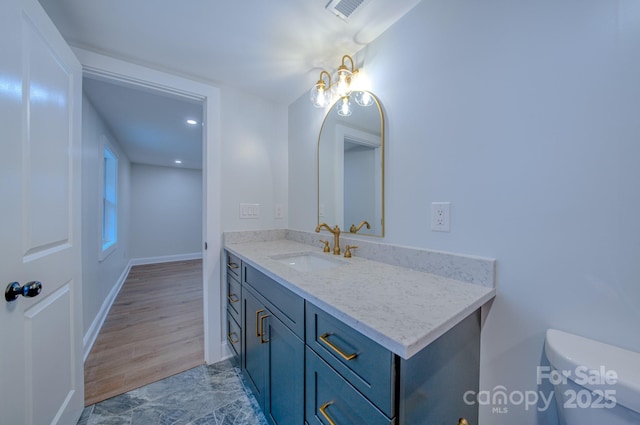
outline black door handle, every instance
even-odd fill
[[[42,287],[41,282],[37,281],[31,281],[22,286],[17,282],[13,282],[9,284],[6,288],[5,293],[5,299],[7,302],[11,302],[16,301],[20,294],[25,297],[34,297],[40,294]]]

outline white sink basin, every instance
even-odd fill
[[[269,258],[271,258],[291,267],[296,270],[304,272],[307,272],[323,270],[334,268],[346,264],[346,262],[340,259],[335,258],[330,254],[324,253],[326,254],[311,252],[301,252],[297,253],[276,255]]]

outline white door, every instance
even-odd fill
[[[0,287],[4,288],[13,281],[23,285],[30,281],[41,281],[43,291],[37,296],[29,298],[21,295],[12,303],[0,298],[0,425],[64,424],[75,424],[83,407],[83,380],[80,239],[80,176],[81,66],[36,0],[2,0],[0,12]]]

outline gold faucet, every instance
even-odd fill
[[[330,226],[325,223],[321,223],[316,227],[315,232],[318,233],[320,232],[321,228],[325,228],[334,235],[334,243],[333,254],[336,255],[340,255],[341,252],[339,244],[339,237],[341,232],[339,226],[337,225],[332,229]]]
[[[366,221],[363,221],[356,227],[353,223],[350,228],[350,233],[356,233],[364,226],[362,225],[366,225],[367,229],[371,229],[371,228],[370,224]]]
[[[351,249],[356,249],[359,247],[350,245],[347,244],[345,248],[344,258],[351,258],[352,256]]]
[[[329,243],[330,242],[323,240],[319,240],[324,244],[323,248],[323,252],[328,253],[330,252]]]

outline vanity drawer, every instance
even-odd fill
[[[241,262],[240,258],[231,253],[227,251],[226,254],[226,265],[228,272],[233,275],[236,279],[241,280]]]
[[[305,418],[307,423],[313,425],[323,425],[329,423],[342,424],[395,425],[397,420],[388,418],[325,362],[316,355],[312,350],[307,347],[305,374]]]
[[[388,350],[307,301],[306,310],[306,344],[350,383],[389,417],[395,417],[395,402],[396,356]]]
[[[227,319],[227,340],[233,356],[235,364],[239,366],[242,363],[239,361],[241,350],[242,332],[241,328],[233,317],[228,310]]]
[[[231,273],[227,273],[227,308],[237,322],[241,322],[241,310],[241,285],[239,281],[235,279]]]
[[[283,286],[279,283],[248,265],[243,264],[244,273],[243,282],[251,286],[267,301],[269,310],[275,315],[301,339],[304,339],[304,317],[305,302],[303,298]]]

